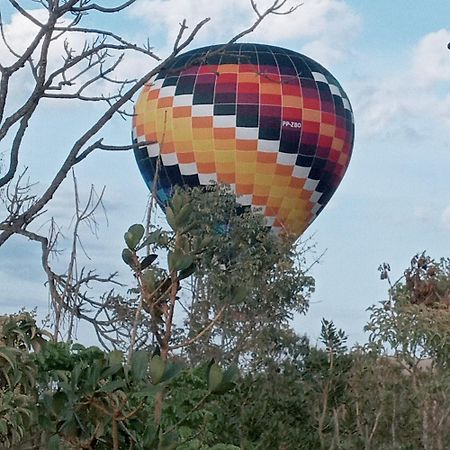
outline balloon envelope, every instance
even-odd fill
[[[322,66],[308,57],[287,49],[259,44],[235,43],[221,50],[221,46],[212,46],[193,50],[179,56],[152,79],[143,89],[137,101],[133,123],[133,140],[138,143],[147,143],[134,151],[141,172],[150,190],[155,185],[158,203],[166,203],[176,185],[198,186],[214,183],[230,184],[240,203],[263,213],[266,221],[275,231],[285,230],[299,236],[321,211],[330,199],[343,177],[349,163],[354,139],[354,125],[352,109],[347,96],[337,80]]]

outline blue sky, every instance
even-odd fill
[[[361,330],[367,318],[366,307],[386,298],[386,285],[379,280],[378,265],[385,261],[391,264],[394,278],[400,275],[414,253],[426,250],[434,257],[449,256],[450,242],[450,142],[450,56],[446,46],[450,39],[450,3],[446,0],[431,0],[425,3],[402,0],[304,0],[303,5],[292,15],[272,18],[246,40],[285,46],[308,55],[326,66],[341,82],[355,108],[356,138],[353,157],[345,178],[329,205],[307,231],[304,238],[313,235],[319,252],[327,250],[321,262],[312,269],[317,285],[309,313],[296,321],[296,330],[310,334],[315,339],[319,331],[321,317],[332,319],[349,333],[351,343],[365,340]],[[91,261],[85,260],[87,264],[109,271],[119,270],[124,280],[130,280],[120,260],[123,233],[131,223],[143,221],[147,193],[131,153],[112,154],[96,153],[77,169],[81,192],[85,194],[91,182],[99,188],[106,184],[105,204],[108,211],[108,223],[99,215],[100,228],[98,241],[86,233],[85,242]],[[123,18],[113,18],[114,25],[127,37],[142,41],[149,35],[150,41],[162,56],[167,53],[180,21],[186,17],[189,23],[206,16],[213,18],[191,47],[223,41],[252,21],[251,8],[246,0],[213,1],[209,0],[139,0]],[[99,113],[99,109],[83,105],[46,103],[31,124],[20,165],[29,166],[30,179],[41,181],[37,188],[41,190],[64,156],[68,145]],[[10,240],[0,251],[0,282],[4,312],[37,306],[41,316],[46,315],[48,304],[38,247],[19,237]],[[68,225],[72,211],[71,185],[68,179],[48,208],[62,225]],[[131,124],[117,118],[102,135],[108,143],[125,144],[129,142]],[[18,46],[31,34],[30,27],[16,16],[6,16],[6,30]],[[120,70],[123,75],[132,77],[153,65],[134,56]],[[17,99],[26,93],[26,78],[16,85]],[[0,145],[0,152],[7,150],[7,142]],[[7,57],[0,46],[0,59]],[[62,255],[58,264],[65,265]]]

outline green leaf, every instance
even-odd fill
[[[1,371],[0,373],[2,374],[10,388],[13,388],[13,386],[10,378],[8,374],[9,371],[4,370],[6,369],[1,369]]]
[[[173,196],[170,202],[172,207],[173,207],[174,212],[179,212],[183,206],[184,202],[184,195],[179,191],[173,195]]]
[[[139,250],[149,245],[156,244],[160,241],[161,235],[161,230],[156,230],[150,233],[149,233],[141,243],[135,250]]]
[[[189,203],[188,203],[184,205],[176,216],[175,218],[175,222],[177,227],[178,228],[182,227],[186,225],[189,219],[193,209],[191,204]]]
[[[80,420],[76,414],[71,411],[70,410],[68,418],[65,420],[60,429],[59,432],[61,435],[72,436],[76,436],[80,434],[80,427],[81,429],[85,428],[82,425]]]
[[[223,381],[227,383],[235,382],[239,376],[239,369],[237,365],[235,364],[231,364],[224,372]]]
[[[153,398],[156,394],[156,393],[160,392],[163,388],[161,385],[155,386],[157,385],[146,385],[148,386],[141,389],[133,395],[134,397],[139,398],[145,397],[149,397]]]
[[[200,253],[204,251],[206,247],[207,247],[212,243],[213,239],[213,237],[211,236],[207,236],[201,240],[196,249],[196,253]]]
[[[176,258],[175,253],[171,250],[170,249],[167,253],[167,265],[169,269],[169,272],[171,272],[174,270]]]
[[[190,276],[196,271],[197,265],[194,263],[189,267],[180,271],[178,276],[179,280],[182,280],[189,277]]]
[[[168,223],[174,231],[177,228],[176,223],[175,215],[173,210],[169,205],[166,209],[166,218]]]
[[[84,370],[84,374],[81,378],[86,384],[87,388],[90,389],[95,390],[99,381],[100,381],[100,366],[97,364],[93,364]]]
[[[77,364],[73,369],[71,373],[71,384],[73,389],[75,389],[79,382],[80,377],[82,370],[82,368],[80,364]]]
[[[158,442],[158,435],[159,427],[157,428],[154,424],[149,421],[146,424],[142,437],[142,440],[143,448],[148,449],[152,449],[156,447]]]
[[[175,269],[181,271],[181,270],[185,270],[191,267],[194,263],[194,258],[191,254],[187,254],[179,257],[175,265]]]
[[[240,303],[245,300],[248,294],[248,288],[245,286],[240,285],[242,286],[233,286],[231,290],[232,302],[235,304]]]
[[[106,367],[104,371],[102,372],[101,373],[101,378],[105,379],[119,372],[123,367],[122,363],[120,362],[121,363],[116,363],[109,365],[111,366]]]
[[[149,352],[142,350],[138,350],[140,351],[136,351],[132,354],[131,363],[131,376],[134,381],[140,381],[144,379],[147,372],[148,367],[149,363]]]
[[[20,355],[20,351],[16,349],[7,347],[0,347],[0,358],[2,358],[7,361],[11,368],[14,368],[16,358],[19,353]]]
[[[151,378],[153,384],[158,384],[161,380],[163,376],[165,369],[166,365],[164,360],[158,355],[156,355],[151,358],[149,365],[149,371]]]
[[[231,364],[223,373],[223,378],[220,384],[212,393],[219,394],[223,394],[235,388],[237,379],[239,375],[239,370],[237,364]]]
[[[150,269],[145,271],[142,275],[142,282],[144,286],[149,292],[153,292],[156,288],[156,286],[157,278],[155,273],[154,270]]]
[[[57,391],[53,396],[52,401],[52,408],[55,413],[56,417],[57,415],[58,417],[65,408],[67,401],[68,403],[68,398],[65,392],[61,391]]]
[[[219,365],[217,363],[213,363],[210,367],[208,373],[208,388],[210,392],[215,393],[219,388],[220,387],[223,380],[223,376],[224,376],[223,372]]]
[[[127,245],[130,250],[135,250],[137,246],[141,240],[145,232],[145,227],[141,224],[133,224],[124,235],[124,238]]]
[[[86,348],[85,346],[79,343],[73,343],[71,347],[71,350],[74,352],[81,352],[85,350]]]
[[[169,272],[175,271],[176,269],[177,259],[179,256],[180,255],[172,251],[169,251],[167,257],[168,266]]]
[[[169,251],[168,254],[168,266],[170,272],[175,271],[185,270],[189,268],[194,262],[194,257],[189,254],[183,254],[178,250],[173,251],[175,252]]]
[[[196,228],[198,228],[198,222],[194,221],[190,221],[186,226],[182,228],[180,232],[181,234],[185,234]]]
[[[164,382],[169,380],[173,378],[180,373],[180,372],[184,367],[183,363],[179,362],[168,361],[166,365],[163,375],[160,382]]]
[[[218,388],[212,393],[217,394],[224,394],[230,391],[236,387],[236,384],[234,383],[228,383],[222,382]]]
[[[53,429],[54,424],[49,416],[44,414],[40,414],[38,418],[38,423],[41,428],[45,430],[49,430]]]
[[[60,439],[58,435],[54,435],[50,437],[47,444],[47,450],[59,450],[60,448]]]
[[[149,254],[151,255],[147,255],[140,263],[140,267],[142,271],[143,270],[145,269],[157,259],[157,255],[155,254]]]
[[[122,254],[122,258],[125,263],[132,268],[134,267],[134,254],[130,249],[126,248],[127,249],[123,249]]]
[[[240,448],[230,444],[217,444],[215,445],[208,450],[240,450]]]
[[[167,232],[162,232],[158,239],[157,244],[160,246],[167,247],[171,239],[168,234]]]
[[[178,444],[178,434],[174,431],[171,432],[163,435],[158,446],[158,450],[174,450],[177,448]]]
[[[118,350],[114,350],[114,351],[109,352],[108,356],[108,360],[110,365],[118,364],[122,365],[123,361],[123,352]]]
[[[7,422],[5,420],[1,419],[0,420],[0,435],[3,435],[7,434],[8,430]]]
[[[126,383],[124,379],[120,379],[108,382],[97,391],[102,392],[109,393],[125,387]]]

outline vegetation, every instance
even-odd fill
[[[216,393],[225,392],[234,386],[235,371],[232,367],[223,372],[215,362],[198,370],[182,370],[181,363],[175,362],[164,363],[160,356],[142,350],[134,353],[129,364],[125,362],[124,355],[120,351],[104,352],[95,347],[86,348],[78,344],[55,342],[45,338],[43,332],[37,328],[34,319],[31,315],[24,313],[4,319],[1,336],[0,359],[1,376],[0,381],[0,441],[3,448],[35,448],[112,449],[127,448],[144,449],[155,448],[166,450],[184,447],[180,442],[192,439],[193,431],[190,426],[200,426],[204,413],[201,409],[213,401]],[[162,422],[157,425],[154,416],[154,402],[160,392],[166,392],[166,402]],[[178,388],[173,382],[176,375],[178,387],[184,384],[195,386],[194,395],[180,396],[183,388]],[[202,398],[194,405],[197,396]]]
[[[140,449],[216,450],[249,449],[444,449],[450,446],[449,426],[450,382],[448,373],[450,268],[447,258],[437,262],[424,254],[415,256],[401,279],[392,284],[388,264],[380,266],[381,277],[389,282],[389,300],[372,307],[368,326],[369,343],[348,350],[344,331],[336,329],[332,321],[322,320],[321,346],[311,346],[306,336],[298,336],[288,325],[293,309],[304,311],[313,282],[283,247],[291,245],[271,235],[251,212],[236,214],[234,198],[225,189],[214,189],[206,193],[178,191],[167,209],[172,231],[153,229],[146,235],[142,226],[134,225],[125,234],[124,260],[136,275],[137,287],[133,289],[131,332],[122,350],[106,350],[53,339],[53,332],[39,329],[33,316],[25,312],[2,318],[0,325],[0,441],[3,449]],[[174,309],[186,294],[191,291],[191,303],[181,331],[174,324]],[[203,215],[202,203],[223,202],[219,215]],[[224,335],[233,343],[245,336],[245,347],[222,347]],[[200,284],[207,294],[198,295],[195,287]],[[225,312],[236,318],[234,329]],[[253,319],[247,317],[253,304],[255,311]],[[247,275],[233,277],[235,269]],[[148,255],[138,255],[148,245]],[[216,315],[202,314],[202,307]]]

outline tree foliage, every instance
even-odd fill
[[[449,312],[445,305],[418,305],[410,300],[413,296],[406,276],[390,287],[390,301],[374,307],[367,327],[372,337],[368,344],[348,349],[346,335],[329,320],[323,320],[319,347],[311,345],[306,337],[280,332],[277,357],[269,356],[259,366],[243,365],[240,376],[235,367],[219,365],[214,359],[192,367],[187,359],[172,356],[165,360],[156,351],[136,350],[128,361],[121,351],[110,352],[68,343],[54,342],[36,324],[32,317],[24,313],[1,319],[0,353],[0,437],[3,447],[16,449],[35,448],[142,448],[190,450],[235,449],[348,449],[425,450],[444,449],[450,447],[450,381],[445,358],[446,346],[444,323]],[[434,263],[441,287],[449,282],[446,262],[435,262],[426,257],[429,264]],[[432,356],[431,364],[424,366],[418,357],[425,353]],[[163,399],[160,420],[155,420],[160,393]],[[442,341],[429,339],[432,334],[442,334]],[[412,310],[414,314],[416,327],[411,326]],[[417,267],[418,256],[410,267]]]
[[[220,360],[233,360],[237,362],[256,365],[261,363],[261,359],[275,357],[282,345],[278,340],[291,333],[291,321],[295,313],[306,313],[310,296],[314,289],[314,280],[306,272],[306,247],[294,246],[289,236],[280,237],[273,234],[264,223],[263,217],[237,204],[233,195],[224,187],[217,187],[205,192],[199,189],[190,192],[197,232],[200,237],[208,240],[208,245],[199,256],[192,282],[192,294],[188,300],[188,312],[185,322],[189,336],[193,336],[206,326],[212,317],[226,307],[211,331],[186,350],[193,361],[213,357]]]
[[[3,448],[100,449],[114,449],[125,448],[166,450],[188,448],[182,443],[193,441],[194,432],[190,427],[198,426],[205,418],[205,405],[214,401],[218,394],[226,392],[233,387],[237,374],[234,368],[222,369],[214,363],[195,371],[184,369],[182,364],[177,360],[163,361],[158,355],[142,350],[133,353],[129,364],[121,351],[105,352],[96,347],[85,348],[81,345],[56,342],[44,338],[43,332],[37,328],[33,317],[26,314],[2,318],[4,324],[0,337],[5,344],[0,347],[0,411],[0,441]],[[163,391],[166,399],[161,423],[157,423],[154,416],[157,396]],[[202,400],[194,405],[195,395],[189,395],[189,402],[182,402],[182,389],[176,386],[189,386]],[[211,371],[212,367],[222,377],[211,386]],[[36,343],[37,352],[30,351]],[[178,376],[178,385],[173,382]]]

